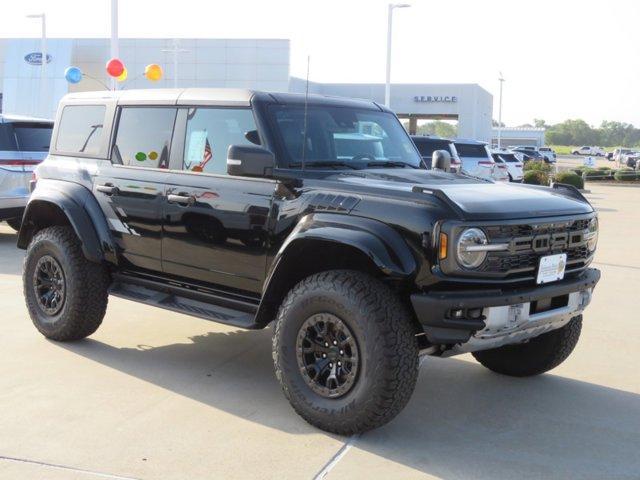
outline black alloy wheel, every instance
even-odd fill
[[[34,270],[33,277],[33,286],[38,305],[43,312],[49,316],[54,316],[58,314],[62,308],[64,304],[66,293],[66,283],[63,270],[58,261],[52,255],[43,255],[38,261]]]
[[[301,326],[298,334],[296,347],[298,366],[305,382],[314,392],[326,398],[337,398],[347,393],[353,386],[357,378],[359,357],[357,344],[353,334],[342,320],[333,314],[325,313],[318,313],[307,319]]]

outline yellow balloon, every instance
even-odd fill
[[[144,74],[147,79],[151,81],[157,81],[161,79],[163,74],[162,69],[159,64],[151,64],[146,66]]]
[[[128,72],[126,66],[123,70],[123,72],[115,79],[119,82],[122,82],[126,80],[127,78]]]

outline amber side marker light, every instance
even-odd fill
[[[441,232],[439,236],[439,259],[442,260],[446,258],[447,257],[448,243],[448,236],[444,233]]]

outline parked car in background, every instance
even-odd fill
[[[605,158],[609,161],[613,161],[614,152],[612,151],[606,153]]]
[[[549,147],[539,147],[538,150],[550,163],[555,163],[557,157],[555,151]]]
[[[635,169],[640,159],[640,152],[638,151],[633,151],[626,154],[622,157],[623,161],[621,162],[623,167],[624,166],[629,167]]]
[[[508,181],[508,175],[506,171],[497,167],[496,164],[490,154],[488,147],[486,143],[474,140],[462,139],[454,139],[454,145],[458,155],[462,163],[462,171],[477,177],[500,181]]]
[[[632,150],[633,149],[625,148],[615,148],[613,152],[613,161],[615,161],[620,167],[622,160],[622,156],[627,154],[631,152]]]
[[[601,156],[605,156],[605,151],[601,147],[593,146],[581,146],[581,147],[573,150],[572,153],[574,155],[580,155]]]
[[[523,162],[518,158],[514,152],[506,149],[500,149],[498,150],[493,150],[491,154],[494,160],[499,167],[504,166],[508,175],[509,181],[514,182],[521,182],[523,179]]]
[[[546,162],[551,163],[548,159],[537,150],[533,147],[520,146],[512,148],[512,151],[521,154],[523,162],[534,160],[541,160]]]
[[[459,171],[462,164],[457,152],[453,140],[435,136],[428,136],[412,135],[411,138],[418,149],[423,160],[429,169],[433,167],[431,166],[433,152],[437,150],[443,150],[448,151],[451,156],[451,171]]]
[[[53,121],[28,117],[5,115],[0,115],[0,221],[6,221],[14,230],[19,230],[22,217],[30,192],[29,182],[36,166],[44,160],[48,152],[53,126]]]

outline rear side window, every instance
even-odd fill
[[[2,123],[0,126],[0,151],[14,151],[18,150],[16,138],[14,133],[13,124],[9,123]]]
[[[123,107],[120,112],[115,143],[113,149],[112,158],[113,162],[125,165],[155,168],[168,168],[169,156],[169,151],[177,110],[169,107]]]
[[[61,152],[70,153],[82,153],[92,155],[97,154],[100,150],[104,137],[104,122],[106,107],[103,105],[67,105],[64,108],[58,129],[58,133],[56,143],[56,150]]]
[[[450,153],[449,142],[445,141],[424,141],[416,140],[415,142],[418,149],[422,157],[427,157],[431,158],[434,151],[439,150],[444,150]]]
[[[246,139],[245,134],[256,129],[252,111],[248,109],[214,108],[190,108],[188,114],[184,156],[183,169],[195,172],[203,172],[217,174],[226,174],[227,170],[226,163],[228,146],[233,145],[253,145],[250,141]]]
[[[39,123],[14,123],[14,132],[17,143],[18,149],[25,152],[48,152],[50,144],[52,132],[52,125]]]
[[[457,143],[455,144],[458,155],[463,158],[486,158],[488,157],[486,149],[484,145],[463,144]]]

